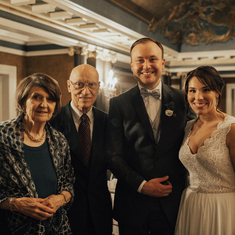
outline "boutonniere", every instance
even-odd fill
[[[165,104],[166,108],[165,113],[165,115],[169,117],[174,116],[175,118],[176,114],[174,112],[175,106],[173,102],[172,102]]]

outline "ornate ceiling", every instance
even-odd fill
[[[149,34],[160,35],[157,33],[148,32],[147,28],[149,24],[149,30],[162,31],[166,36],[172,40],[185,40],[194,45],[198,42],[199,36],[206,42],[210,42],[220,40],[224,42],[234,35],[234,15],[235,7],[232,1],[221,0],[215,4],[206,5],[201,1],[194,2],[190,0],[173,0],[169,1],[161,0],[76,0],[0,0],[0,51],[19,55],[28,56],[46,55],[58,53],[79,54],[86,54],[95,52],[97,58],[107,61],[124,63],[129,66],[129,48],[134,41]],[[189,71],[189,66],[201,65],[207,63],[219,65],[221,70],[231,70],[231,65],[234,69],[235,57],[235,49],[234,44],[230,42],[231,48],[227,47],[227,42],[224,47],[205,47],[201,50],[196,49],[202,45],[196,46],[190,46],[190,50],[186,50],[171,48],[172,43],[169,45],[164,44],[164,56],[166,60],[166,70],[175,72],[183,71],[182,65],[185,71]],[[87,7],[86,4],[102,10],[106,15]],[[132,29],[129,25],[140,25],[141,22],[141,30],[137,30],[138,27]],[[129,18],[125,18],[125,13],[128,13]],[[144,33],[142,30],[143,25],[145,29]],[[125,20],[131,24],[125,24]],[[184,2],[188,3],[187,8]],[[209,25],[214,25],[210,29]],[[81,2],[81,5],[75,2]],[[135,16],[139,16],[138,20]]]
[[[197,46],[200,40],[207,43],[220,42],[225,42],[235,35],[235,4],[234,0],[197,0],[199,1],[191,0],[147,0],[109,0],[131,12],[140,18],[144,20],[149,24],[148,29],[150,31],[159,31],[163,32],[164,36],[169,39],[174,43],[186,43]]]

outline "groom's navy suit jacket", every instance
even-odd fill
[[[114,216],[116,220],[138,227],[142,225],[147,216],[148,212],[160,203],[172,227],[175,226],[180,200],[182,192],[185,187],[186,171],[178,157],[178,153],[183,139],[186,122],[187,111],[184,104],[184,93],[181,91],[163,84],[162,90],[161,113],[159,128],[160,136],[158,143],[154,140],[153,132],[145,106],[138,87],[136,86],[128,91],[116,97],[112,98],[110,102],[108,136],[107,144],[109,168],[118,179],[115,195],[114,210]],[[137,190],[143,180],[149,180],[168,175],[173,188],[169,196],[158,198],[147,196],[137,192]],[[172,116],[167,116],[165,112],[167,109],[175,112]]]
[[[73,119],[71,111],[70,102],[67,105],[63,106],[60,113],[55,118],[50,121],[51,125],[64,134],[67,139],[70,146],[71,157],[76,179],[74,187],[75,191],[75,197],[72,205],[68,212],[69,219],[73,230],[73,234],[83,235],[85,231],[86,221],[86,216],[90,211],[97,234],[98,235],[112,235],[112,211],[111,198],[107,186],[107,163],[105,157],[105,152],[104,148],[107,122],[107,114],[98,109],[93,106],[94,122],[92,140],[92,147],[91,152],[90,167],[87,167],[84,158],[78,135]]]

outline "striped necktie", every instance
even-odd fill
[[[82,148],[82,150],[87,167],[89,164],[91,149],[91,141],[90,128],[89,119],[87,115],[85,114],[84,113],[81,117],[81,122],[79,126],[79,132],[78,130],[79,138]]]

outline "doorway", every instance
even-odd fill
[[[3,121],[16,117],[16,115],[14,103],[14,99],[16,88],[17,83],[16,72],[16,66],[2,65],[0,65],[0,122]]]

